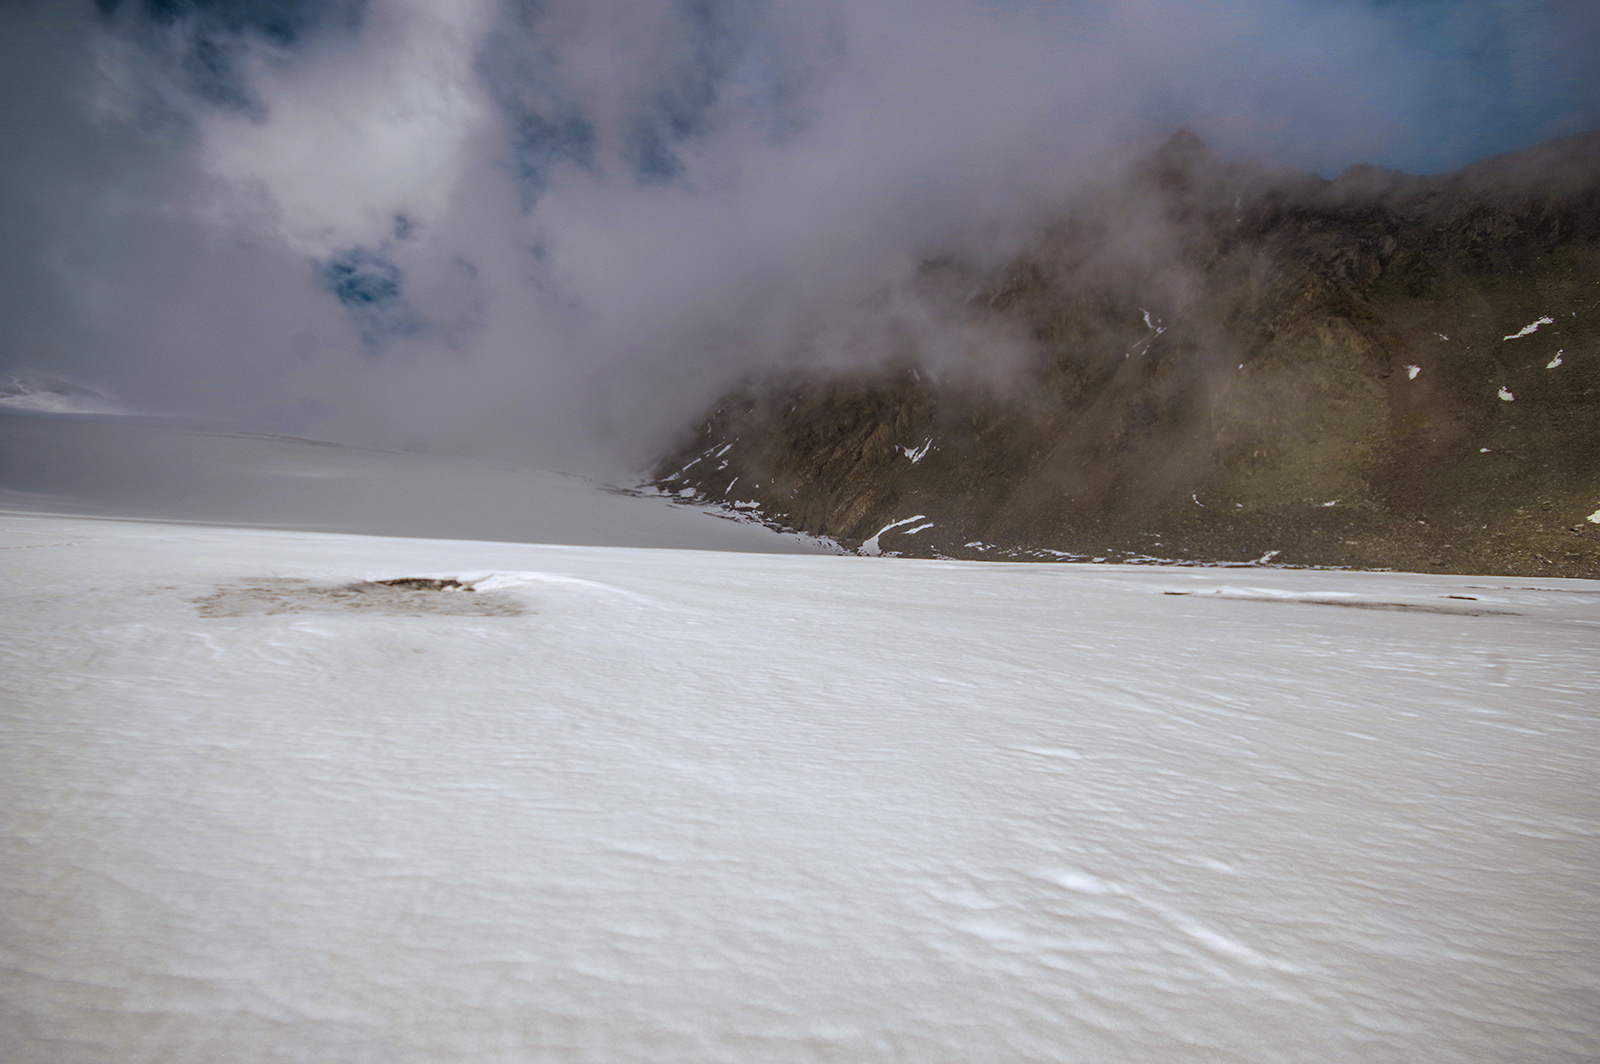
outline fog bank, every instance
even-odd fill
[[[416,0],[102,0],[92,3],[13,3],[0,12],[0,248],[6,268],[0,376],[69,383],[141,414],[169,414],[244,429],[594,469],[635,467],[737,377],[794,360],[879,358],[857,321],[865,293],[898,294],[923,258],[954,252],[982,264],[1004,258],[1075,188],[1184,125],[1225,155],[1253,155],[1330,174],[1358,161],[1429,172],[1600,124],[1600,78],[1589,59],[1600,36],[1600,9],[1581,3],[1123,0],[1114,3],[944,0],[676,0],[465,0],[444,6]]]

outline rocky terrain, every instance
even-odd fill
[[[1020,255],[999,269],[981,270],[949,257],[923,263],[913,295],[949,328],[994,339],[956,360],[935,356],[937,329],[889,330],[869,369],[796,371],[752,381],[723,397],[650,474],[654,487],[871,553],[965,558],[1151,560],[1407,569],[1414,571],[1600,577],[1600,132],[1568,138],[1430,178],[1359,166],[1332,180],[1215,159],[1194,136],[1180,133],[1114,183],[1084,193]]]

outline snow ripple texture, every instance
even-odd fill
[[[0,1059],[14,1064],[186,1062],[1053,1061],[1580,1061],[1600,1057],[1600,805],[1596,796],[1600,582],[985,564],[407,540],[0,515],[5,673],[0,791]],[[305,613],[204,617],[195,600],[255,579],[338,584],[409,577],[461,578],[525,605],[505,617]]]

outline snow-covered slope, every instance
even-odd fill
[[[0,826],[0,1058],[8,1062],[753,1061],[1578,1061],[1600,1056],[1600,804],[1595,787],[1600,691],[1600,583],[1371,574],[1012,565],[421,540],[0,515],[4,691]],[[375,584],[406,577],[451,578],[464,586]]]
[[[601,490],[586,478],[532,468],[513,468],[276,436],[201,430],[172,422],[122,417],[47,416],[0,411],[0,510],[10,510],[407,536],[786,553],[819,553],[829,545],[768,529],[752,519],[738,522],[701,507],[668,505]]]
[[[0,378],[0,409],[11,411],[22,411],[64,416],[116,416],[126,413],[113,399],[97,390],[59,379],[47,377],[8,375]]]

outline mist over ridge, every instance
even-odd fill
[[[1600,124],[1600,77],[1586,60],[1600,36],[1600,12],[1585,4],[1122,1],[1114,4],[1006,2],[553,2],[377,0],[102,0],[96,3],[13,3],[0,15],[2,235],[7,262],[0,375],[45,375],[113,396],[129,409],[375,445],[482,454],[576,467],[635,467],[735,379],[798,360],[842,364],[883,353],[861,350],[863,295],[904,302],[922,261],[951,253],[982,268],[1013,256],[1071,193],[1186,125],[1224,157],[1255,156],[1329,175],[1359,162],[1428,173]],[[934,321],[926,333],[958,348],[991,343]]]

